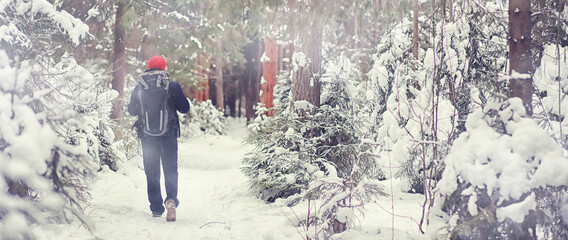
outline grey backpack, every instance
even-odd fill
[[[147,136],[162,136],[167,133],[170,122],[174,120],[175,110],[169,105],[169,86],[171,81],[166,71],[162,70],[155,70],[146,72],[140,76],[138,91],[138,97],[140,101],[141,111],[140,119],[142,123],[143,131]]]

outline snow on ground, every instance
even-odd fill
[[[165,217],[157,218],[151,217],[147,201],[145,177],[142,167],[141,157],[130,160],[119,173],[108,171],[100,173],[92,188],[92,197],[91,206],[84,211],[95,224],[94,233],[90,233],[80,223],[49,225],[33,228],[40,239],[98,239],[121,240],[188,239],[259,239],[265,240],[290,239],[303,239],[285,215],[292,216],[291,210],[282,204],[267,204],[255,197],[255,193],[248,189],[248,179],[240,172],[241,158],[252,147],[244,145],[243,140],[247,133],[244,120],[230,120],[228,134],[224,136],[212,136],[200,139],[180,141],[179,148],[179,196],[180,204],[177,210],[177,220],[173,222],[166,222]],[[420,205],[424,196],[401,193],[399,184],[394,182],[394,197],[381,199],[366,206],[368,211],[355,228],[338,236],[338,239],[391,239],[394,231],[394,239],[419,239],[418,226],[410,217],[418,221],[421,213]],[[394,230],[392,216],[385,211],[391,211],[392,199],[395,203],[395,214],[399,216],[394,218]],[[390,181],[385,184],[385,191],[390,192]]]

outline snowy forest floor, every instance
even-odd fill
[[[241,160],[245,153],[253,148],[244,144],[243,140],[247,133],[244,120],[240,119],[229,119],[228,134],[224,136],[209,136],[204,138],[189,140],[181,140],[179,144],[179,194],[180,204],[177,210],[177,220],[173,222],[166,222],[164,215],[160,218],[151,217],[147,201],[145,177],[140,156],[125,163],[118,173],[107,170],[100,173],[91,187],[92,200],[85,212],[94,223],[95,228],[92,234],[79,223],[37,226],[32,231],[41,239],[120,239],[124,240],[183,239],[304,239],[303,230],[295,228],[288,218],[295,215],[282,201],[271,204],[264,204],[248,186],[248,180],[241,172]],[[423,195],[403,193],[398,182],[393,182],[393,198],[389,197],[380,199],[376,202],[367,204],[365,218],[361,217],[351,230],[333,237],[337,239],[392,239],[394,234],[394,239],[420,239],[417,222],[421,216]],[[386,191],[390,193],[391,181],[384,183]],[[386,211],[391,211],[393,201],[396,218]]]

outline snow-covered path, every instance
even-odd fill
[[[266,204],[251,193],[248,187],[248,180],[240,170],[242,156],[251,148],[243,143],[243,138],[246,134],[243,121],[232,120],[229,125],[229,133],[225,136],[208,137],[179,143],[179,194],[180,204],[177,211],[177,220],[173,222],[166,222],[165,217],[157,218],[151,217],[147,202],[145,176],[142,170],[141,158],[131,160],[118,174],[110,171],[101,173],[93,186],[91,206],[85,211],[95,225],[94,236],[78,223],[67,225],[49,225],[35,231],[42,239],[97,239],[122,240],[187,239],[303,239],[284,214],[291,214],[288,208],[280,204]],[[392,239],[391,218],[382,208],[391,209],[391,199],[383,199],[376,204],[369,204],[367,217],[361,222],[357,230],[344,234],[342,239]],[[395,193],[397,204],[397,215],[418,217],[419,209],[418,204],[421,200],[420,195],[399,194]],[[396,218],[394,233],[397,239],[416,238],[417,227],[411,220],[404,218]]]
[[[131,160],[133,164],[126,164],[119,174],[111,172],[101,173],[92,189],[91,207],[85,211],[95,224],[95,237],[78,224],[70,225],[74,228],[65,228],[61,225],[53,225],[36,232],[47,239],[93,239],[97,236],[101,239],[134,239],[139,240],[172,239],[265,239],[294,238],[298,236],[296,231],[283,217],[279,207],[265,204],[248,191],[246,178],[240,171],[241,159],[248,149],[243,142],[246,129],[240,125],[245,123],[241,121],[234,121],[230,123],[228,135],[204,138],[179,143],[179,193],[180,205],[177,209],[177,222],[166,222],[164,216],[160,218],[152,218],[148,207],[145,178],[142,168],[141,158]],[[278,229],[278,233],[274,233],[273,229]]]

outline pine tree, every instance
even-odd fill
[[[367,118],[364,106],[367,102],[359,101],[349,89],[354,89],[354,84],[349,80],[358,75],[357,67],[344,58],[341,66],[329,65],[321,79],[323,84],[322,104],[318,109],[308,104],[304,107],[305,111],[300,115],[289,106],[289,95],[281,94],[288,92],[290,79],[280,78],[276,92],[279,99],[274,117],[267,117],[261,114],[249,127],[252,133],[248,140],[256,148],[243,159],[243,171],[250,179],[251,187],[259,192],[259,197],[268,202],[272,202],[279,198],[287,199],[289,205],[299,204],[295,208],[304,211],[303,207],[317,201],[320,211],[307,214],[314,218],[301,220],[304,229],[319,229],[314,233],[309,232],[305,234],[323,237],[344,231],[354,222],[353,218],[344,219],[345,213],[361,211],[361,207],[371,199],[386,195],[376,181],[379,178],[384,178],[384,174],[376,166],[376,158],[372,151],[374,145],[368,143],[364,133],[368,125],[363,120]],[[266,108],[259,108],[259,112],[265,112]],[[318,135],[311,134],[318,131]]]

